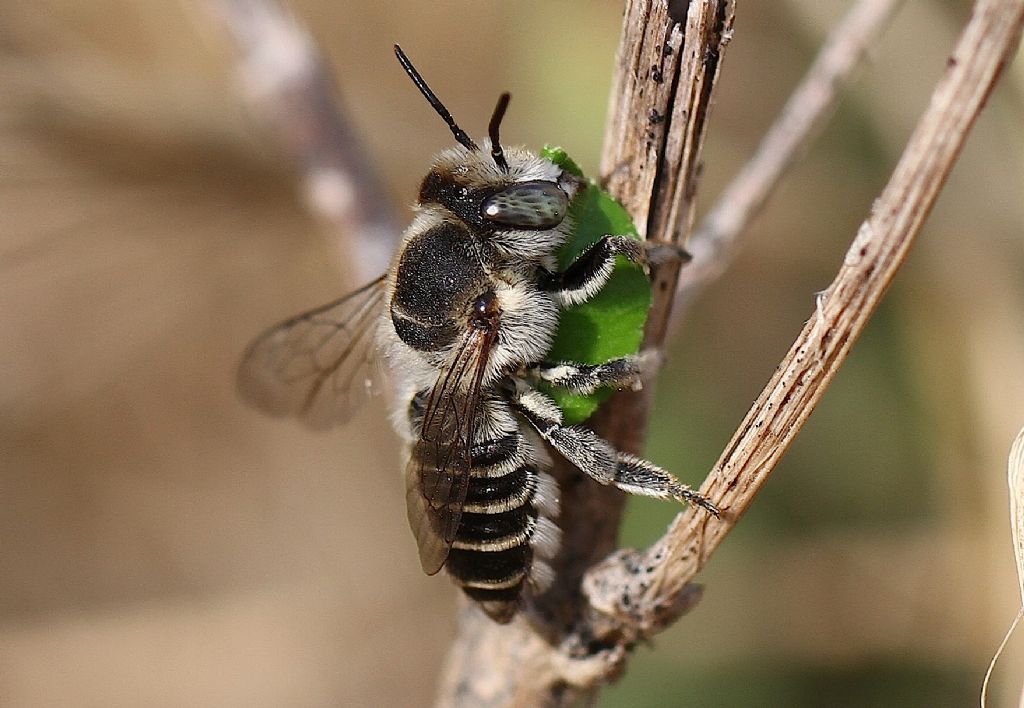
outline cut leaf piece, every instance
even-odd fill
[[[639,352],[651,299],[650,281],[641,267],[619,256],[614,272],[605,287],[589,301],[563,311],[555,341],[548,357],[551,361],[597,364]],[[632,219],[625,209],[606,192],[589,179],[587,188],[578,193],[570,204],[568,214],[575,224],[570,238],[558,253],[559,268],[564,269],[591,245],[606,235],[626,235],[641,240]],[[611,390],[603,390],[588,396],[575,395],[557,387],[544,386],[545,390],[562,408],[566,425],[581,423],[591,416],[600,404],[611,395]],[[546,145],[541,155],[572,174],[582,177],[582,171],[563,149]]]

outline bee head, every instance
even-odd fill
[[[437,97],[400,47],[395,45],[395,53],[400,63],[418,89],[438,115],[445,121],[457,141],[466,152],[456,148],[442,152],[421,185],[420,204],[440,204],[468,224],[487,232],[506,230],[546,230],[558,227],[566,216],[569,202],[577,187],[572,177],[550,162],[522,149],[514,148],[506,154],[500,142],[500,126],[510,101],[510,94],[506,92],[500,95],[488,125],[488,139],[480,146],[457,124],[449,111]]]

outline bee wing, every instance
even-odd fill
[[[421,565],[425,573],[432,576],[443,567],[454,539],[462,513],[470,477],[471,459],[470,455],[481,397],[483,375],[496,337],[495,333],[469,328],[463,338],[451,360],[428,395],[420,435],[414,447],[406,471],[408,519],[418,544]]]
[[[384,275],[363,287],[335,301],[280,323],[259,336],[247,348],[237,373],[238,389],[244,401],[261,410],[275,416],[294,415],[311,428],[323,428],[346,421],[365,397],[372,382],[374,332],[385,299]]]

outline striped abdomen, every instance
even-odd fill
[[[469,597],[476,601],[491,618],[500,623],[509,622],[519,606],[524,583],[529,582],[542,588],[549,580],[550,568],[545,561],[557,550],[558,530],[551,518],[557,515],[554,481],[545,472],[548,462],[536,439],[531,440],[518,431],[498,438],[480,442],[472,449],[472,471],[464,508],[446,564],[448,572]]]

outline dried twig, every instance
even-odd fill
[[[997,78],[1016,49],[1024,16],[1024,0],[979,0],[942,77],[893,175],[858,232],[833,283],[819,298],[815,311],[761,395],[754,404],[703,486],[703,491],[726,512],[718,520],[693,511],[680,515],[660,541],[643,553],[621,551],[587,577],[584,588],[591,602],[607,619],[599,640],[626,644],[659,630],[695,575],[741,517],[814,408],[863,329],[902,262],[936,198]]]
[[[619,50],[600,173],[607,188],[626,208],[649,240],[683,245],[692,227],[704,131],[723,51],[732,34],[733,2],[693,3],[679,26],[670,24],[675,7],[683,3],[637,0],[627,4],[626,16],[635,13],[646,21],[625,24]],[[679,272],[678,262],[659,268],[652,276],[654,295],[644,346],[658,347],[663,341]]]
[[[677,15],[664,0],[634,0],[627,2],[618,57],[602,173],[609,189],[623,202],[650,239],[679,242],[693,221],[693,202],[699,170],[700,148],[722,53],[731,34],[733,7],[732,0],[696,0]],[[521,616],[510,626],[499,627],[473,608],[463,612],[438,699],[441,705],[507,706],[569,705],[584,697],[621,671],[628,652],[624,646],[606,647],[593,642],[592,619],[579,592],[583,573],[613,550],[624,496],[615,490],[580,481],[580,473],[562,468],[560,474],[563,540],[555,587],[539,600],[532,617]],[[641,447],[645,398],[619,394],[614,405],[604,407],[618,416],[591,422],[623,449],[635,451]],[[659,341],[663,335],[679,266],[671,263],[655,272],[655,300],[647,336]],[[695,595],[683,594],[685,601],[695,601]],[[629,418],[628,410],[636,410],[639,417]]]
[[[354,266],[360,279],[374,278],[387,268],[401,232],[391,206],[349,120],[339,104],[332,75],[309,34],[276,0],[204,0],[205,5],[228,31],[239,54],[238,70],[245,96],[254,110],[274,128],[279,142],[300,170],[304,191],[313,210],[337,229],[343,263]]]
[[[677,316],[691,303],[702,288],[726,270],[737,245],[737,240],[768,199],[784,173],[792,166],[831,114],[841,89],[901,4],[903,0],[860,0],[831,31],[812,65],[766,134],[752,157],[723,191],[686,244],[693,259],[682,272],[673,315]]]
[[[1011,537],[1017,574],[1018,589],[1021,599],[1018,611],[991,659],[982,683],[980,698],[980,708],[987,708],[988,689],[996,664],[1006,647],[1016,628],[1024,618],[1024,429],[1021,428],[1011,446],[1007,468],[1007,477],[1009,497],[1009,514]],[[1020,696],[1024,700],[1024,690]]]

